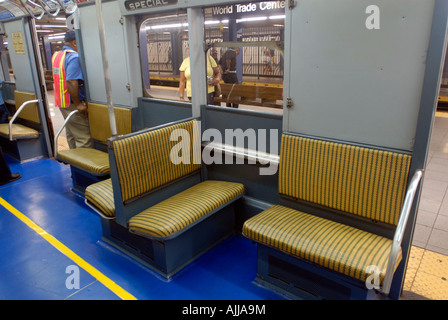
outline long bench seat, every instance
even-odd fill
[[[183,232],[188,228],[199,222],[222,207],[239,198],[244,192],[244,187],[242,184],[223,181],[218,181],[208,180],[198,184],[163,201],[145,210],[131,218],[129,222],[129,230],[137,234],[147,237],[159,239],[166,239],[175,237],[178,232]]]
[[[239,84],[220,83],[222,96],[213,98],[215,105],[220,105],[222,101],[223,103],[243,104],[275,108],[283,108],[283,87],[263,86]]]
[[[377,266],[380,272],[379,277],[380,282],[383,281],[392,246],[392,240],[381,236],[326,219],[309,214],[280,205],[275,205],[245,223],[243,233],[248,237],[267,246],[275,248],[295,257],[307,260],[321,266],[346,275],[364,282],[371,273],[367,272],[369,266]],[[401,261],[401,252],[398,253],[395,266]]]
[[[244,193],[244,186],[241,184],[218,181],[207,180],[196,185],[162,202],[143,211],[130,219],[129,226],[130,231],[143,236],[158,238],[163,238],[168,237],[205,217],[212,212],[231,201],[236,199]],[[110,178],[103,181],[90,185],[86,190],[85,196],[88,203],[95,208],[98,213],[103,217],[112,219],[115,218],[115,208],[113,194],[112,180]]]
[[[66,150],[62,150],[58,152],[58,159],[69,164],[78,168],[99,176],[105,175],[109,175],[110,173],[109,159],[108,154],[97,149],[89,148],[76,148],[78,149]]]
[[[29,139],[38,138],[40,133],[36,130],[32,128],[19,124],[13,123],[12,126],[12,132],[11,137],[12,135],[13,140],[22,139]],[[0,133],[4,138],[9,139],[10,136],[9,123],[3,123],[1,124],[0,125]]]
[[[257,281],[297,298],[356,299],[384,298],[389,292],[394,275],[402,258],[401,238],[422,172],[418,169],[408,184],[411,156],[406,153],[289,134],[283,134],[280,155],[279,178],[279,192],[282,202],[245,221],[242,234],[258,243],[258,258]]]
[[[234,203],[243,196],[245,190],[243,184],[226,181],[206,180],[201,179],[202,162],[191,152],[188,163],[173,164],[171,157],[172,150],[179,150],[177,141],[171,141],[171,134],[176,130],[189,133],[190,142],[182,142],[183,147],[200,152],[200,140],[198,149],[193,148],[194,136],[199,134],[197,127],[197,119],[192,119],[112,139],[110,146],[111,178],[88,186],[85,192],[86,203],[102,217],[103,239],[141,261],[154,270],[165,279],[169,279],[186,265],[203,253],[235,232]],[[199,160],[196,164],[194,159]]]

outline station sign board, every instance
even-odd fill
[[[254,17],[258,15],[277,14],[284,14],[285,10],[285,0],[279,0],[277,1],[266,1],[256,2],[258,1],[231,4],[220,6],[209,7],[204,9],[205,17],[209,19],[238,19],[244,16],[250,16]]]

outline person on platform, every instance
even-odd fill
[[[221,79],[219,69],[215,60],[212,56],[207,55],[207,103],[213,105],[214,99],[215,85],[217,85]],[[184,60],[179,69],[180,73],[179,90],[179,96],[180,100],[185,100],[187,97],[190,101],[192,96],[191,87],[191,80],[190,61],[190,57],[184,58]]]
[[[237,84],[239,83],[236,69],[237,63],[236,59],[240,52],[240,48],[231,48],[225,52],[221,58],[219,64],[221,69],[222,77],[224,83]],[[238,108],[239,104],[227,103],[226,106],[229,107]]]

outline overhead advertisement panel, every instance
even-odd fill
[[[20,1],[13,0],[9,0],[9,1],[0,2],[0,20],[7,20],[13,18],[25,16],[27,14],[21,6]]]

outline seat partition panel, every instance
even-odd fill
[[[88,107],[89,109],[89,119],[91,135],[93,139],[106,143],[107,139],[112,136],[111,135],[108,107],[105,105],[94,103],[89,103]],[[118,135],[128,134],[132,132],[132,124],[131,109],[128,108],[114,107],[115,119],[117,131]]]
[[[24,108],[21,112],[18,117],[25,120],[40,124],[40,121],[38,108],[37,103],[32,103]],[[16,110],[18,110],[22,104],[28,101],[36,99],[36,95],[33,93],[17,91],[14,92],[14,93],[16,108]]]
[[[190,121],[184,122],[137,134],[134,134],[124,138],[113,141],[113,149],[121,191],[122,201],[125,202],[148,192],[170,182],[199,170],[201,166],[199,133],[196,119]],[[194,146],[196,141],[199,146]],[[197,135],[197,139],[193,138]]]

